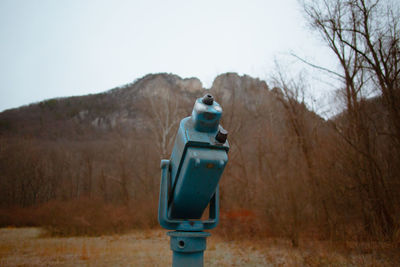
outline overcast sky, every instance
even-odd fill
[[[273,68],[275,58],[293,62],[293,58],[288,57],[289,52],[294,52],[306,58],[329,66],[332,62],[328,50],[324,48],[317,36],[308,31],[296,0],[252,0],[246,1],[220,0],[145,1],[95,0],[0,0],[0,111],[50,98],[101,92],[133,81],[149,73],[165,72],[177,74],[182,77],[198,77],[202,82],[204,87],[210,87],[216,75],[227,72],[236,72],[266,79]]]

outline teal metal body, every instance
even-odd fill
[[[167,229],[176,231],[167,233],[171,238],[171,248],[173,252],[173,266],[203,266],[203,252],[206,247],[206,237],[211,234],[202,231],[216,227],[219,219],[219,195],[218,184],[228,160],[227,154],[230,146],[226,140],[227,132],[218,124],[222,114],[222,109],[209,94],[201,98],[197,99],[193,109],[192,116],[183,119],[180,124],[170,160],[161,160],[161,179],[158,217],[160,225]],[[207,219],[200,220],[207,206],[209,206],[209,214]]]

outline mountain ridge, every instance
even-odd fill
[[[161,101],[173,97],[188,110],[195,98],[201,97],[207,92],[218,92],[223,98],[216,100],[224,102],[229,100],[229,96],[238,94],[248,89],[269,91],[266,82],[246,75],[241,76],[236,73],[226,73],[217,76],[210,89],[204,88],[200,80],[196,77],[182,78],[176,74],[166,73],[157,73],[146,75],[130,83],[100,93],[77,96],[53,98],[11,109],[6,110],[0,113],[0,135],[19,134],[53,139],[62,136],[72,136],[84,132],[89,135],[99,131],[107,131],[118,127],[125,131],[141,128],[145,128],[146,120],[152,115],[146,114],[148,106],[157,99]]]

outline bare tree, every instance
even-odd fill
[[[305,104],[305,93],[306,87],[304,79],[301,75],[296,78],[296,80],[287,78],[277,63],[277,72],[272,79],[273,84],[282,92],[274,94],[283,107],[287,126],[288,126],[289,135],[293,138],[296,145],[301,152],[297,160],[305,163],[304,167],[307,178],[306,180],[309,186],[309,190],[312,197],[312,202],[315,220],[318,221],[324,220],[329,227],[332,223],[330,213],[328,209],[326,196],[321,194],[322,188],[321,181],[321,177],[318,171],[316,154],[314,152],[317,140],[318,130],[321,125],[321,120],[310,120],[311,113],[307,108]],[[321,208],[323,213],[323,218],[318,214]]]
[[[346,97],[350,98],[347,102],[347,110],[352,113],[360,97],[367,95],[369,91],[378,89],[389,112],[395,131],[393,136],[398,144],[400,140],[400,100],[399,96],[400,60],[399,40],[400,36],[399,21],[399,11],[396,5],[384,1],[356,0],[332,0],[316,1],[312,0],[303,2],[304,9],[311,28],[319,32],[327,45],[333,51],[341,66],[342,74],[337,73],[331,70],[327,70],[344,81],[346,92]]]
[[[369,232],[378,231],[388,237],[392,237],[396,227],[394,214],[395,200],[387,182],[394,179],[398,180],[397,175],[393,175],[387,167],[388,158],[384,158],[378,151],[382,149],[382,134],[389,136],[396,148],[396,156],[400,155],[400,108],[398,83],[399,79],[399,44],[398,11],[395,6],[382,1],[358,0],[328,0],[318,1],[312,0],[302,2],[307,20],[312,29],[320,33],[323,40],[335,55],[341,67],[339,72],[323,68],[313,64],[307,63],[341,79],[343,86],[343,94],[346,106],[345,114],[341,120],[336,120],[335,127],[338,133],[352,149],[351,153],[347,153],[347,159],[355,162],[351,176],[357,184],[361,201],[365,227]],[[388,124],[394,127],[376,129],[376,119],[372,115],[364,97],[377,90],[379,92],[389,116]]]
[[[149,93],[146,94],[145,103],[147,107],[148,116],[150,117],[150,125],[151,131],[156,141],[157,149],[162,158],[168,158],[176,134],[176,130],[180,121],[182,118],[181,113],[181,109],[184,105],[181,97],[174,91],[169,88],[165,88],[162,95],[153,95]]]

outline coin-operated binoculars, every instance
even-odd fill
[[[218,124],[222,114],[222,109],[209,93],[203,97],[196,100],[191,116],[181,120],[170,160],[161,160],[161,181],[159,201],[159,212],[158,216],[159,222],[162,227],[173,231],[166,233],[171,237],[170,244],[173,254],[173,266],[203,266],[203,254],[206,247],[206,238],[211,234],[203,231],[217,226],[219,218],[219,181],[228,160],[227,154],[229,147],[227,140],[227,132]],[[208,218],[202,219],[203,214],[208,205],[209,207]]]

